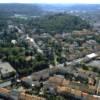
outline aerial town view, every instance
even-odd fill
[[[100,0],[86,0],[88,1],[82,0],[0,0],[0,100],[100,100]]]

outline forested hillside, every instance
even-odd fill
[[[35,28],[43,30],[47,32],[69,32],[74,30],[89,29],[90,27],[89,23],[87,21],[83,20],[79,17],[66,14],[54,14],[56,15],[51,15],[43,16],[43,17],[30,20],[28,24],[32,27],[36,27]]]

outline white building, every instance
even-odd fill
[[[11,40],[11,43],[15,45],[16,43],[17,45],[17,41],[15,40]]]
[[[92,53],[86,56],[86,57],[90,59],[92,59],[98,56],[97,55],[96,53]]]

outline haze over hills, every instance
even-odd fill
[[[96,11],[100,10],[100,4],[25,4],[11,3],[8,4],[9,3],[4,4],[0,4],[0,12],[4,11],[2,12],[5,13],[3,12],[11,14],[17,14],[15,13],[19,14],[34,15],[38,15],[43,14],[43,11],[49,12],[48,11],[56,12],[67,11],[72,10],[76,11],[74,10],[82,11],[86,11],[84,10],[89,11],[95,11],[96,9]]]
[[[59,11],[59,10],[61,11],[65,11],[68,10],[66,11],[71,10],[76,10],[83,11],[81,10],[91,11],[96,10],[100,10],[100,4],[41,4],[43,5],[39,5],[41,6],[43,10],[50,11]]]
[[[32,15],[40,15],[42,12],[40,6],[39,6],[36,4],[24,4],[10,3],[12,4],[8,3],[10,4],[6,3],[7,4],[4,3],[2,4],[0,4],[0,12],[10,14],[8,15],[12,14],[11,15],[15,14],[19,14]]]

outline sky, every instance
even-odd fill
[[[75,3],[79,3],[92,4],[98,4],[99,3],[100,5],[100,0],[0,0],[0,3],[60,3],[65,4],[66,3],[70,3],[74,4]]]

